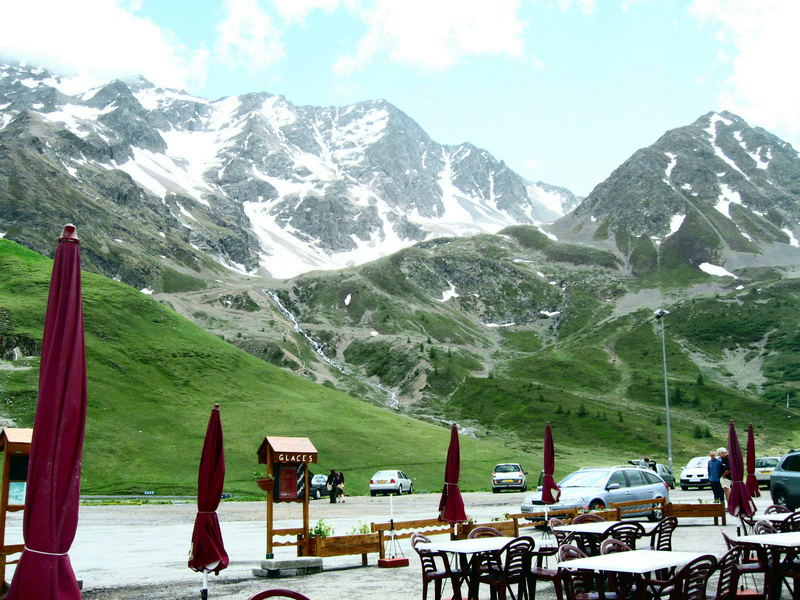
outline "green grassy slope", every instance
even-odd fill
[[[139,493],[148,489],[163,493],[192,494],[196,488],[196,471],[210,407],[217,401],[221,406],[227,462],[226,491],[256,494],[250,475],[257,467],[255,453],[264,435],[308,436],[316,446],[321,460],[315,471],[337,468],[346,472],[350,493],[365,493],[369,476],[379,468],[400,467],[416,478],[417,490],[438,490],[441,485],[449,430],[374,406],[287,373],[237,349],[196,326],[139,291],[100,276],[84,273],[83,286],[89,386],[89,401],[83,471],[82,493]],[[34,348],[40,338],[52,261],[0,238],[0,339],[6,345]],[[490,469],[496,461],[517,460],[535,472],[541,457],[462,436],[462,479],[464,489],[487,488]],[[0,369],[0,396],[5,416],[15,419],[18,426],[31,426],[35,409],[39,359],[33,359],[28,370]]]

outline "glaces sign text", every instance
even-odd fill
[[[282,452],[276,454],[275,458],[278,463],[309,463],[316,462],[317,455],[313,453],[290,453]]]

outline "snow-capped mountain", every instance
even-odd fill
[[[511,224],[548,222],[563,215],[580,201],[566,189],[526,181],[487,152],[467,143],[452,147],[436,143],[409,117],[383,99],[341,107],[296,106],[282,97],[260,92],[210,101],[179,91],[155,87],[144,79],[95,85],[20,66],[0,66],[0,140],[17,152],[47,163],[40,169],[0,153],[8,181],[25,181],[33,187],[63,189],[71,189],[72,205],[88,203],[78,211],[82,218],[108,211],[112,219],[90,223],[107,238],[92,249],[91,260],[103,272],[148,287],[161,285],[155,276],[140,271],[132,281],[119,254],[129,254],[132,246],[150,243],[149,254],[163,255],[179,271],[212,261],[242,273],[259,273],[284,278],[317,268],[337,268],[369,261],[427,238],[495,232]],[[32,237],[14,228],[33,229],[42,235],[54,225],[34,218],[52,214],[46,206],[28,207],[22,220],[10,218],[14,194],[0,177],[0,231],[30,246]],[[133,228],[124,221],[126,214],[137,219],[136,236],[112,233],[114,228]],[[78,220],[73,211],[61,211],[67,219]]]
[[[800,155],[790,144],[728,112],[710,112],[687,126],[668,131],[652,145],[637,151],[594,190],[577,209],[554,224],[553,231],[616,250],[628,259],[634,271],[647,271],[656,264],[727,265],[732,268],[762,264],[796,263],[798,255],[790,250],[800,247]]]

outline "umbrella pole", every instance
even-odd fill
[[[204,568],[202,572],[203,580],[200,596],[202,600],[207,600],[208,596],[208,573]]]

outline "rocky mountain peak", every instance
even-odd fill
[[[412,118],[382,98],[340,107],[296,106],[283,97],[262,91],[210,101],[173,89],[157,87],[142,77],[84,86],[27,66],[0,66],[0,132],[25,111],[51,126],[62,141],[45,145],[49,170],[55,169],[61,184],[74,187],[87,202],[102,205],[123,196],[128,211],[131,197],[147,198],[148,217],[137,224],[148,229],[145,239],[168,239],[171,231],[186,251],[176,253],[174,244],[154,252],[178,260],[176,267],[196,270],[198,263],[245,273],[258,272],[284,278],[312,269],[342,267],[375,259],[426,238],[500,231],[505,226],[559,216],[558,208],[571,204],[575,197],[554,187],[548,191],[523,179],[489,153],[470,144],[447,146],[435,142]],[[97,225],[111,239],[95,257],[100,269],[118,276],[114,256],[114,223]],[[150,288],[158,289],[159,268],[142,277]],[[19,138],[17,155],[39,156]],[[11,191],[0,188],[0,204],[13,201]],[[19,169],[19,163],[6,157],[6,169]],[[27,226],[45,228],[44,220]]]

